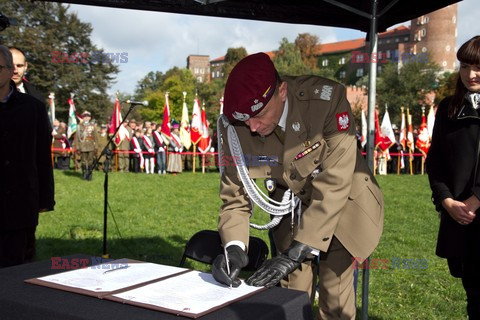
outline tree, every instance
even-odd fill
[[[275,53],[275,57],[273,59],[276,68],[280,75],[295,75],[312,74],[311,70],[306,64],[303,60],[300,50],[294,43],[290,43],[287,38],[282,38],[278,51]]]
[[[437,93],[435,99],[435,104],[438,104],[440,101],[449,96],[453,96],[455,92],[456,84],[458,76],[458,72],[453,72],[455,73],[445,73],[445,75],[439,79],[439,85]]]
[[[46,95],[50,92],[54,92],[56,99],[56,116],[62,120],[67,120],[68,107],[67,100],[71,93],[75,93],[75,104],[79,112],[88,109],[96,119],[103,120],[107,119],[105,110],[112,109],[113,104],[109,99],[106,91],[120,69],[113,63],[128,60],[128,53],[107,56],[103,50],[91,43],[90,36],[92,29],[91,25],[80,21],[76,14],[67,12],[69,7],[58,3],[36,2],[21,0],[14,1],[0,0],[1,11],[8,17],[17,19],[18,25],[9,27],[1,33],[1,44],[18,47],[24,51],[29,65],[27,77],[36,87]]]
[[[238,48],[228,48],[225,57],[225,62],[223,68],[224,79],[228,79],[228,77],[231,71],[236,64],[242,59],[248,55],[246,50],[243,46]]]
[[[294,42],[296,47],[300,50],[300,52],[302,59],[305,63],[310,69],[314,70],[318,69],[318,60],[315,54],[315,48],[319,45],[319,40],[317,36],[312,35],[308,33],[303,33],[298,35]]]
[[[162,72],[158,71],[151,71],[143,78],[139,81],[138,80],[137,85],[135,91],[135,99],[143,99],[148,91],[154,91],[160,88],[163,83],[165,80],[165,76]]]
[[[421,115],[421,105],[426,104],[425,97],[426,93],[430,92],[438,86],[438,79],[441,68],[429,59],[428,62],[414,61],[410,61],[406,63],[398,70],[398,63],[390,63],[382,65],[382,70],[377,80],[377,103],[382,115],[385,110],[385,103],[389,108],[389,115],[393,122],[400,123],[400,107],[409,107],[414,123],[420,123]]]

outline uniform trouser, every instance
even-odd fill
[[[128,172],[129,170],[129,155],[127,151],[119,150],[118,157],[118,163],[119,171],[124,172],[122,171]]]
[[[333,237],[328,252],[320,252],[320,262],[318,268],[318,273],[319,305],[320,319],[355,319],[356,308],[355,303],[354,278],[354,270],[352,267],[352,257],[336,237]],[[313,283],[315,268],[312,268],[312,262],[304,262],[300,267],[281,282],[282,287],[305,291],[310,295],[315,294],[315,284]],[[273,236],[277,250],[281,252],[287,249],[292,240],[290,226],[290,218],[285,217],[282,221],[279,226],[274,229]]]
[[[84,166],[87,168],[93,165],[93,164],[95,157],[95,151],[90,151],[86,152],[81,152],[81,163],[82,167]]]

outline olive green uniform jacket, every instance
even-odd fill
[[[285,77],[288,87],[288,113],[286,123],[285,140],[283,145],[274,133],[264,137],[251,132],[244,123],[234,123],[244,153],[249,160],[249,172],[251,178],[271,178],[276,179],[278,187],[282,185],[289,188],[301,199],[303,210],[300,224],[296,228],[294,239],[326,253],[334,235],[353,256],[364,259],[368,257],[378,244],[383,228],[383,197],[379,187],[357,147],[354,121],[350,106],[346,98],[345,87],[328,79],[311,76]],[[220,196],[223,202],[220,212],[218,227],[224,244],[234,240],[239,240],[248,245],[251,204],[240,180],[229,149],[226,128],[219,122],[222,153],[219,160],[225,169],[221,177]],[[278,161],[257,161],[266,159],[278,159]],[[291,219],[288,214],[284,219]]]

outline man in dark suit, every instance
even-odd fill
[[[9,47],[11,53],[13,58],[14,71],[13,75],[11,79],[14,81],[17,88],[20,92],[28,94],[34,97],[39,100],[43,103],[45,103],[45,96],[39,91],[29,82],[26,80],[25,75],[28,67],[28,63],[26,59],[25,53],[20,49],[15,47]]]
[[[54,204],[54,183],[51,156],[51,146],[52,136],[45,105],[37,99],[17,91],[15,83],[11,79],[14,73],[14,67],[11,53],[7,47],[0,45],[0,119],[9,119],[0,126],[0,268],[32,261],[35,254],[35,232],[40,212],[53,210]],[[18,131],[18,123],[22,123],[23,129]]]

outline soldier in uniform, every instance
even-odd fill
[[[119,171],[122,172],[129,172],[129,159],[130,141],[133,136],[133,132],[129,125],[129,121],[124,121],[122,125],[126,128],[128,135],[128,136],[121,140],[117,147],[118,155],[118,163]]]
[[[248,262],[249,225],[253,201],[274,217],[266,227],[272,227],[274,244],[278,253],[245,281],[250,285],[272,287],[280,282],[282,286],[305,291],[313,296],[315,286],[313,279],[318,276],[320,319],[355,319],[354,272],[352,261],[363,262],[377,246],[383,227],[383,197],[379,187],[357,147],[352,112],[343,86],[333,81],[316,76],[280,77],[269,57],[262,52],[246,57],[235,66],[229,76],[225,89],[223,114],[219,120],[221,178],[220,195],[223,202],[220,211],[218,227],[228,257],[229,269],[224,254],[217,256],[212,266],[212,272],[216,280],[227,285],[239,286],[238,273]],[[271,199],[261,198],[251,179],[264,178]],[[319,259],[317,271],[312,262]],[[243,159],[245,164],[235,165]],[[280,202],[272,203],[272,199]]]
[[[83,179],[90,181],[92,178],[92,173],[94,160],[97,152],[98,146],[98,142],[96,128],[95,124],[91,120],[91,113],[85,110],[82,114],[83,121],[78,125],[77,130],[75,137],[76,141],[76,146],[80,152],[81,158],[81,166],[83,175]]]
[[[53,152],[55,159],[55,168],[62,170],[69,170],[69,158],[68,154],[69,150],[69,145],[68,140],[66,136],[66,131],[64,127],[60,123],[56,118],[53,123],[53,129],[52,133],[53,139]]]
[[[100,156],[103,150],[107,144],[109,140],[109,137],[107,133],[107,126],[106,124],[102,124],[98,133],[98,144],[96,157],[100,157]],[[98,167],[97,165],[98,170],[102,170],[102,172],[104,168],[104,164],[106,157],[104,153],[98,161]],[[110,169],[111,171],[111,166]]]

